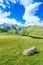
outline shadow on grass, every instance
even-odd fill
[[[37,51],[33,54],[39,54],[41,52]]]
[[[23,36],[32,37],[30,38],[37,39],[43,39],[43,37],[39,37],[30,35],[21,35]]]
[[[43,39],[43,37],[37,37],[29,35],[29,37],[36,39]]]
[[[37,51],[32,55],[29,56],[37,55],[41,52]]]

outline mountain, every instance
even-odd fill
[[[29,26],[27,27],[19,26],[16,24],[11,24],[3,23],[5,24],[0,24],[0,32],[8,32],[12,33],[19,34],[23,36],[29,36],[33,38],[41,38],[39,37],[43,38],[43,26]]]
[[[22,26],[18,26],[17,24],[13,24],[3,23],[4,24],[0,24],[0,29],[3,29],[5,31],[3,32],[8,32],[15,33],[19,34],[20,32],[24,27]]]

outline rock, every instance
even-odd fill
[[[36,51],[37,50],[36,47],[34,47],[24,50],[23,54],[26,55],[33,55]]]

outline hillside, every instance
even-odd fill
[[[14,25],[4,24],[4,25],[0,27],[0,34],[2,32],[6,32],[10,33],[19,34],[23,36],[29,36],[33,38],[43,38],[43,26],[34,26],[24,27],[16,25]]]
[[[0,28],[0,33],[6,32],[4,29]]]
[[[17,35],[15,34],[4,33],[0,33],[0,65],[43,65],[43,39],[34,39],[30,37]],[[31,56],[24,56],[23,53],[24,50],[29,48],[32,47],[35,46],[37,49],[37,53]]]
[[[37,37],[39,37],[43,38],[43,26],[29,26],[31,27],[27,27],[22,30],[21,35],[26,36]]]

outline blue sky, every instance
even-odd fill
[[[36,13],[37,16],[41,18],[42,21],[43,19],[43,0],[35,0],[35,2],[42,2],[42,3],[39,8],[39,9]]]
[[[0,0],[0,24],[4,23],[15,24],[27,26],[32,25],[43,25],[43,0]]]

